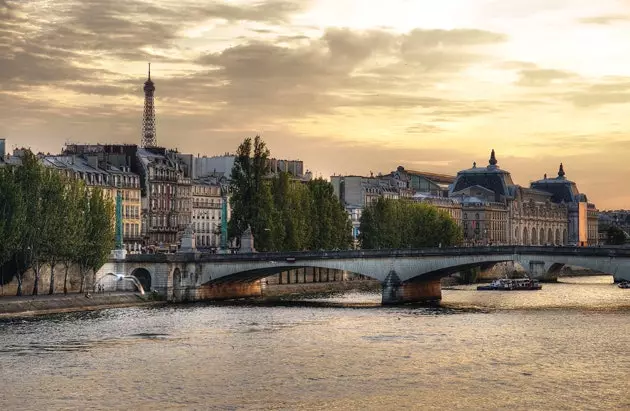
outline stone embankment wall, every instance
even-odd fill
[[[95,294],[80,294],[33,296],[14,297],[0,298],[0,318],[5,317],[15,317],[77,311],[87,311],[108,308],[124,307],[151,304],[164,304],[161,302],[149,301],[146,297],[136,293],[99,293]]]
[[[17,291],[18,283],[17,278],[14,274],[12,275],[13,270],[9,267],[5,267],[5,272],[4,276],[0,276],[0,297],[5,296],[15,296]],[[73,265],[69,268],[67,286],[68,284],[68,292],[79,292],[81,281],[80,271],[78,267]],[[45,265],[40,269],[39,294],[48,294],[50,281],[50,265]],[[64,290],[65,265],[59,264],[55,266],[55,294],[61,294]],[[31,295],[33,290],[35,274],[32,268],[23,275],[22,291],[24,295]],[[91,273],[86,275],[86,280],[91,281]]]

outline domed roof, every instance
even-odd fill
[[[463,190],[469,187],[476,186],[480,186],[495,192],[495,201],[501,201],[501,196],[510,197],[511,193],[510,187],[514,185],[509,172],[499,168],[494,149],[492,149],[488,165],[485,167],[477,167],[475,162],[472,168],[460,171],[458,173],[454,183],[451,187],[451,193]]]
[[[530,186],[535,189],[545,191],[551,193],[552,195],[551,201],[556,203],[565,202],[581,202],[585,196],[581,196],[575,182],[566,179],[562,162],[559,167],[558,175],[554,178],[547,178],[546,173],[543,179],[532,182]]]

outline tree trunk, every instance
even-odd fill
[[[67,294],[68,292],[67,283],[69,267],[69,264],[66,263],[65,266],[64,284],[64,294]]]
[[[19,269],[17,273],[16,271],[16,275],[18,283],[16,295],[18,296],[22,296],[23,294],[22,287],[23,277],[22,273],[19,272]]]
[[[54,294],[55,280],[54,272],[56,264],[55,260],[50,263],[51,270],[50,268],[50,279],[49,290],[48,294],[50,295]]]
[[[16,270],[16,277],[18,282],[17,293],[16,291],[16,296],[22,296],[22,281],[23,279],[21,269],[19,263],[18,265],[18,261],[17,252],[14,257]]]
[[[35,267],[35,275],[33,289],[32,295],[38,295],[39,282],[40,276],[40,263],[38,262],[36,262]]]
[[[79,292],[82,293],[84,292],[85,276],[85,272],[83,268],[80,268],[80,278],[81,276],[80,288]]]

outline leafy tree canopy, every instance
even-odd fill
[[[270,153],[262,139],[258,136],[253,140],[247,137],[239,147],[232,172],[230,189],[232,213],[228,228],[230,238],[238,238],[249,225],[252,229],[256,248],[261,251],[339,249],[347,249],[351,242],[351,226],[348,216],[343,207],[334,195],[332,185],[323,179],[318,179],[307,182],[295,180],[288,172],[270,176],[268,161]]]
[[[461,229],[449,214],[429,204],[412,202],[407,200],[396,200],[380,198],[377,201],[364,209],[361,217],[359,238],[362,248],[368,249],[391,248],[415,248],[459,245],[463,237]]]
[[[616,226],[611,226],[606,230],[607,237],[607,241],[606,239],[607,244],[612,245],[621,245],[625,243],[627,235],[622,229]]]

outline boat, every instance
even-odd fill
[[[494,280],[488,285],[482,285],[477,287],[477,290],[502,290],[506,291],[519,290],[540,290],[543,286],[536,280],[528,278],[512,279],[503,278]]]
[[[620,288],[625,289],[630,289],[630,282],[626,281],[623,281],[618,284],[619,289]]]

